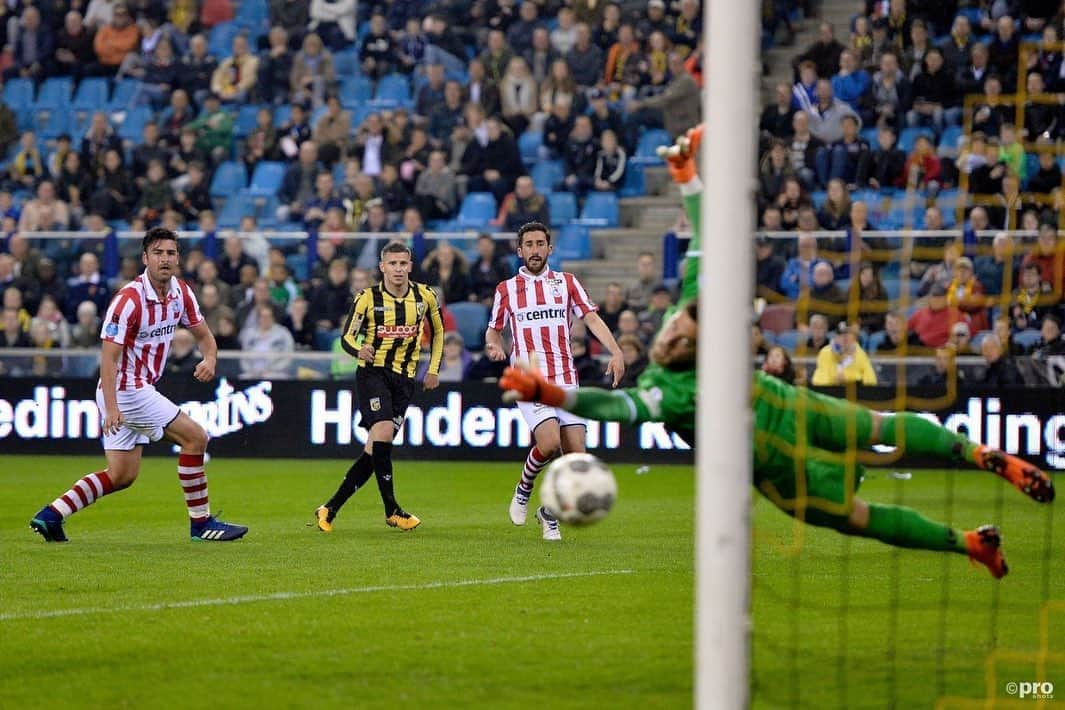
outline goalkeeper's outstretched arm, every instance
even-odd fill
[[[699,260],[701,247],[701,201],[703,185],[698,175],[696,163],[704,126],[699,124],[677,140],[674,146],[660,149],[660,155],[666,159],[672,180],[677,184],[681,194],[685,211],[692,228],[692,235],[685,260],[685,271],[681,285],[679,302],[683,302],[697,297],[698,287]]]
[[[559,386],[548,381],[535,369],[528,367],[508,367],[499,381],[499,387],[505,391],[503,398],[509,401],[536,401],[571,412],[579,416],[599,422],[621,422],[627,424],[639,424],[645,422],[657,422],[659,416],[649,404],[656,400],[653,391],[642,391],[639,386],[626,390],[604,390],[599,387],[579,387],[575,390],[564,390]]]
[[[534,401],[564,409],[584,418],[599,421],[612,421],[632,424],[656,421],[655,414],[646,403],[654,400],[650,393],[642,393],[639,387],[613,391],[591,387],[581,387],[577,389],[565,390],[547,381],[535,370],[517,367],[508,367],[498,385],[505,390],[504,399],[508,401]]]

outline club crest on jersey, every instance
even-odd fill
[[[375,412],[380,410],[381,406],[380,398],[376,397],[370,399],[369,402],[370,410]]]
[[[426,310],[426,303],[417,303],[416,306],[417,315],[420,319],[425,314]]]
[[[119,327],[117,323],[112,322],[107,324],[105,328],[105,335],[112,338],[117,336],[119,332]]]
[[[548,279],[548,283],[550,287],[551,294],[556,297],[562,296],[562,291],[563,279]]]

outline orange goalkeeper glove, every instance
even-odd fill
[[[699,149],[704,128],[704,124],[700,124],[688,130],[683,136],[678,137],[675,143],[670,147],[662,146],[657,149],[659,156],[666,160],[673,181],[679,184],[686,184],[697,176],[696,167],[696,157]]]
[[[522,366],[511,366],[506,368],[498,383],[499,387],[504,390],[503,399],[508,402],[519,401],[531,401],[538,402],[551,406],[562,406],[564,402],[565,392],[559,387],[547,381],[540,372],[534,369]]]

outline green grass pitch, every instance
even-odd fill
[[[220,707],[519,707],[541,702],[558,707],[689,707],[692,693],[693,469],[658,465],[638,476],[634,466],[617,466],[619,505],[604,522],[586,529],[565,529],[563,544],[544,544],[533,519],[525,528],[512,527],[505,512],[521,463],[397,462],[397,494],[425,523],[408,534],[386,528],[373,485],[349,502],[330,536],[307,527],[312,509],[331,493],[347,465],[340,462],[224,460],[209,463],[212,508],[252,528],[246,540],[230,544],[191,544],[172,459],[149,458],[134,488],[108,498],[68,522],[69,545],[46,545],[27,529],[35,510],[102,462],[96,458],[6,456],[0,474],[0,707],[28,707],[44,700],[62,707],[188,707],[199,700]],[[1061,520],[985,473],[956,474],[950,511],[943,503],[950,476],[918,471],[910,481],[895,481],[880,473],[862,486],[867,499],[903,502],[964,527],[993,520],[999,509],[1011,574],[1000,584],[959,556],[903,551],[806,527],[798,538],[792,522],[761,499],[755,505],[753,685],[754,707],[888,707],[932,707],[938,694],[984,698],[992,600],[998,594],[997,645],[1016,654],[997,665],[999,693],[1007,680],[1035,680],[1036,664],[1015,659],[1039,648],[1039,602],[1046,587],[1052,597],[1065,597],[1060,543],[1046,551],[1046,539],[1065,541]],[[1062,653],[1065,610],[1051,617],[1051,650]],[[1065,668],[1049,663],[1045,673],[1065,694]],[[939,599],[945,589],[950,601],[944,617]],[[845,562],[849,583],[839,582]]]

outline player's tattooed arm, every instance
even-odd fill
[[[341,337],[341,346],[350,356],[365,360],[363,349],[369,348],[369,362],[373,359],[372,346],[360,346],[358,340],[363,328],[365,317],[365,309],[366,291],[364,290],[355,297],[351,310],[347,317]]]

